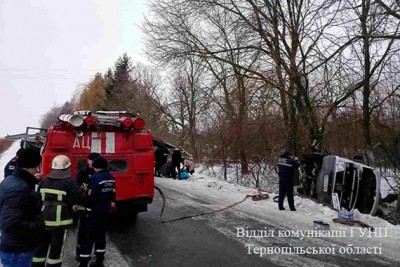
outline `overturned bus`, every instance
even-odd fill
[[[314,198],[320,203],[326,204],[332,206],[334,201],[333,196],[337,194],[339,202],[340,208],[344,208],[348,210],[357,209],[362,213],[374,215],[378,209],[380,197],[380,176],[375,173],[372,167],[344,158],[336,156],[315,153],[311,154],[303,154],[301,157],[301,186],[303,193]]]

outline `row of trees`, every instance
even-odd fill
[[[399,54],[399,28],[398,3],[394,1],[351,0],[341,1],[306,0],[302,1],[214,0],[152,0],[150,6],[151,12],[143,26],[146,34],[148,56],[161,66],[179,69],[180,84],[175,92],[180,96],[202,96],[193,109],[202,111],[194,114],[195,132],[216,135],[214,147],[218,147],[218,157],[228,155],[240,160],[243,172],[247,171],[247,163],[250,158],[266,155],[270,157],[278,151],[288,147],[300,152],[308,149],[329,150],[348,156],[352,154],[369,150],[378,142],[386,142],[397,134],[399,130]]]
[[[231,161],[239,162],[243,173],[248,173],[252,163],[264,162],[274,164],[276,156],[283,150],[290,148],[299,153],[313,150],[330,151],[343,156],[351,156],[368,151],[380,142],[390,152],[400,154],[391,144],[399,137],[400,99],[398,74],[400,70],[399,35],[400,20],[397,1],[348,0],[342,1],[301,0],[272,1],[247,0],[150,0],[150,13],[143,26],[146,38],[146,54],[159,68],[154,69],[141,65],[133,66],[131,59],[125,54],[105,73],[99,73],[86,85],[74,108],[93,110],[130,110],[140,113],[153,133],[185,147],[193,154],[196,159],[227,164]]]

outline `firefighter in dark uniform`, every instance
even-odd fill
[[[287,194],[288,202],[291,211],[297,211],[294,205],[293,188],[293,181],[295,172],[295,168],[299,168],[300,164],[297,157],[293,157],[290,151],[286,151],[279,157],[278,162],[279,188],[279,197],[278,204],[279,210],[285,210],[283,204],[285,196]]]
[[[87,197],[88,191],[88,187],[90,180],[91,176],[95,174],[92,164],[94,159],[100,156],[100,153],[91,152],[87,157],[87,164],[82,168],[78,172],[77,177],[77,181],[80,187],[81,191],[81,196],[79,202],[79,210],[78,212],[79,216],[76,247],[76,258],[79,262],[79,251],[80,245],[82,241],[82,224],[81,224],[83,216],[86,216],[85,200]]]
[[[180,164],[182,163],[183,159],[180,151],[179,148],[175,148],[172,154],[172,165],[173,171],[172,175],[175,180],[177,175],[178,179],[180,178]]]
[[[10,175],[15,171],[17,162],[18,156],[22,149],[20,149],[16,152],[16,156],[13,157],[6,165],[4,169],[4,178],[5,178]]]
[[[70,172],[71,161],[67,156],[59,155],[52,160],[52,170],[45,179],[39,183],[38,190],[42,197],[43,202],[42,211],[44,217],[46,230],[43,243],[36,248],[34,255],[32,266],[61,266],[62,262],[63,249],[63,245],[66,235],[66,228],[73,226],[72,212],[73,214],[73,208],[78,202],[80,195],[80,189],[75,179],[71,178],[71,170]]]
[[[88,265],[90,258],[93,245],[95,246],[96,262],[94,266],[101,267],[103,266],[104,256],[106,249],[106,224],[108,216],[113,209],[115,209],[115,185],[113,176],[107,171],[107,160],[100,156],[94,160],[92,165],[96,173],[91,177],[88,189],[88,196],[86,200],[86,205],[88,212],[82,221],[83,238],[80,250],[80,266],[85,267]]]
[[[87,189],[87,188],[89,184],[90,178],[95,172],[92,166],[93,160],[101,155],[98,153],[92,152],[94,153],[90,153],[87,157],[87,163],[83,168],[78,171],[77,177],[77,181],[79,185],[81,187],[81,191],[85,194],[86,197]]]
[[[167,162],[168,150],[164,148],[160,147],[157,147],[155,150],[155,176],[161,177],[161,172],[160,170],[163,165]]]

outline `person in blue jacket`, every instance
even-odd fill
[[[294,205],[293,186],[293,181],[294,177],[295,169],[299,167],[300,163],[297,157],[293,157],[290,151],[286,151],[279,157],[278,162],[279,188],[279,197],[278,204],[279,210],[285,210],[283,204],[285,195],[287,195],[289,207],[291,211],[297,211]]]
[[[115,185],[113,176],[107,171],[107,160],[100,156],[93,160],[92,165],[96,173],[91,177],[88,188],[88,194],[86,206],[88,212],[82,221],[83,238],[80,249],[80,267],[86,267],[90,259],[92,249],[94,244],[95,247],[96,261],[94,266],[99,267],[103,267],[104,256],[106,251],[106,223],[109,215],[115,207]]]
[[[78,213],[78,228],[77,233],[76,250],[76,254],[75,258],[79,261],[79,251],[83,236],[82,223],[86,214],[85,204],[88,192],[88,187],[90,182],[90,178],[95,174],[95,172],[92,166],[94,159],[101,155],[95,152],[91,152],[86,159],[86,164],[78,171],[76,179],[81,190],[81,195],[78,206],[80,206],[77,211]]]
[[[21,149],[19,149],[16,153],[16,154],[6,165],[4,169],[4,178],[5,178],[13,173],[16,169],[16,164],[18,157],[19,153],[23,150]]]
[[[38,172],[41,160],[40,153],[34,149],[24,149],[20,151],[16,165],[16,170],[2,181],[0,185],[0,229],[1,233],[0,240],[0,260],[4,267],[30,267],[31,265],[35,249],[40,243],[45,231],[45,224],[41,210],[41,199],[39,194],[35,190],[35,186],[39,181],[35,176]]]

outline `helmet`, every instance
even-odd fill
[[[52,164],[51,168],[55,170],[61,170],[69,168],[71,166],[71,162],[69,158],[67,156],[63,155],[59,155],[53,158],[55,159],[52,160]]]

